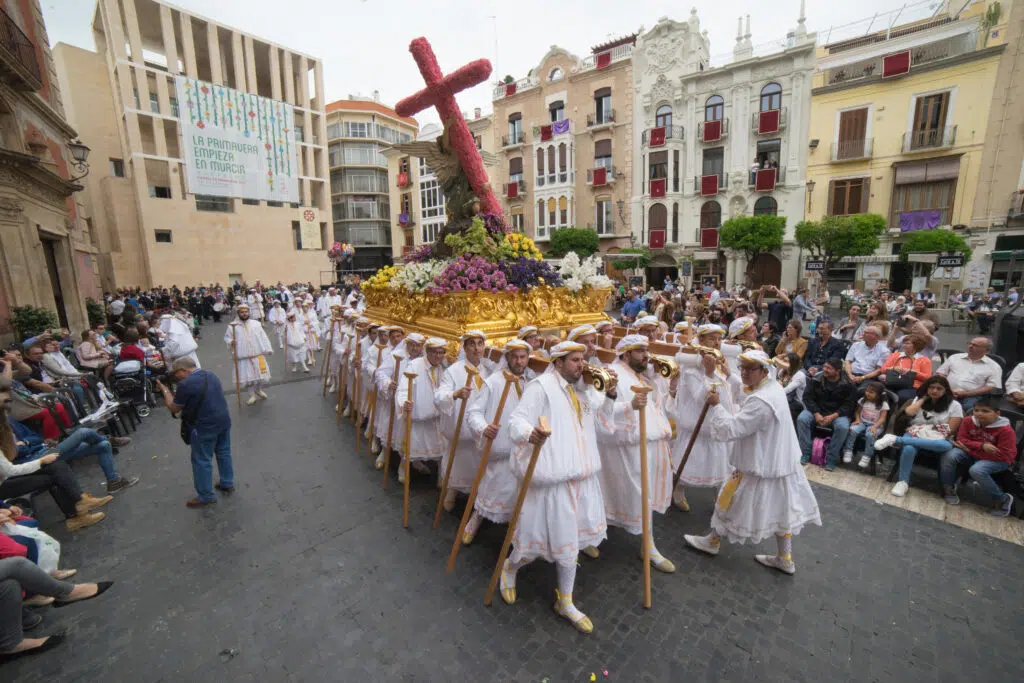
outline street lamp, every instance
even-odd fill
[[[87,176],[89,172],[89,166],[87,162],[90,151],[90,148],[76,138],[67,144],[73,160],[72,164],[74,168],[81,172],[81,175],[71,178],[70,181],[74,182]]]

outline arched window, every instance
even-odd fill
[[[658,127],[672,127],[672,107],[668,105],[663,105],[657,108],[655,126]]]
[[[559,67],[554,67],[549,73],[549,81],[555,81],[560,80],[563,76],[563,70]]]
[[[762,196],[754,203],[753,215],[777,215],[777,202],[771,196]]]
[[[723,120],[724,112],[724,99],[718,95],[713,95],[707,99],[705,106],[705,121],[719,121]]]
[[[568,213],[569,205],[567,197],[561,196],[558,201],[558,208],[559,212],[558,216],[559,220],[558,223],[560,227],[568,226],[569,222]]]
[[[712,228],[716,229],[721,226],[721,205],[716,201],[708,201],[703,204],[701,208],[700,227],[704,229]]]
[[[556,202],[555,198],[550,198],[547,200],[548,222],[549,226],[553,227],[557,225]]]
[[[555,147],[551,144],[547,149],[549,182],[554,183],[556,179],[556,152]]]
[[[543,229],[546,223],[545,218],[545,206],[543,200],[538,200],[537,205],[537,223],[538,229]]]
[[[782,87],[777,83],[772,82],[764,86],[761,91],[760,104],[760,111],[771,111],[781,109]]]
[[[543,148],[538,148],[536,151],[536,162],[537,166],[536,173],[538,180],[538,185],[543,185],[544,180],[545,160],[544,152]]]
[[[666,230],[668,215],[666,205],[659,203],[655,203],[650,206],[648,213],[648,228],[651,230]]]

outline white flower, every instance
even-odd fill
[[[593,255],[581,261],[578,255],[574,252],[570,252],[562,260],[559,270],[563,283],[570,292],[577,292],[586,287],[593,288],[608,288],[612,286],[611,280],[598,272],[600,265],[600,259],[599,255]]]
[[[423,292],[432,284],[435,277],[443,271],[449,262],[442,260],[434,260],[422,263],[410,263],[403,266],[396,274],[389,283],[390,288],[406,290],[413,293]]]

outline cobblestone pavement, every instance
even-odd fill
[[[63,566],[80,568],[80,580],[114,579],[114,589],[98,600],[60,610],[45,607],[43,632],[68,629],[69,641],[51,653],[0,666],[3,681],[231,682],[236,681],[438,681],[550,682],[600,680],[625,682],[728,681],[1014,681],[1024,669],[1024,653],[1018,643],[1024,619],[1019,593],[1024,555],[1021,547],[815,484],[825,523],[795,538],[796,577],[770,572],[753,562],[751,547],[728,546],[714,559],[684,549],[681,535],[705,530],[713,501],[712,491],[691,492],[692,512],[655,516],[657,546],[679,567],[676,575],[653,574],[653,608],[644,610],[637,538],[612,530],[598,560],[582,559],[575,598],[597,627],[591,636],[580,635],[552,612],[556,572],[539,562],[520,572],[518,604],[483,606],[483,595],[501,543],[504,527],[484,525],[474,545],[462,549],[452,575],[443,570],[458,519],[445,514],[440,530],[430,528],[437,490],[424,474],[414,478],[409,531],[401,528],[401,488],[394,481],[384,490],[365,450],[355,453],[352,425],[336,426],[332,409],[313,380],[275,385],[268,400],[236,414],[232,438],[238,491],[211,508],[195,511],[182,505],[192,492],[187,452],[166,412],[157,410],[118,457],[121,470],[143,476],[141,484],[115,496],[104,523],[73,535],[64,532],[52,500],[40,496],[40,517],[63,544]],[[230,385],[219,326],[206,326],[200,358]],[[102,477],[95,463],[75,467],[87,489],[98,494]]]

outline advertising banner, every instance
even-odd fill
[[[318,209],[314,208],[304,208],[300,210],[300,229],[302,250],[320,250],[324,248],[322,244],[320,227]]]
[[[185,175],[189,193],[258,200],[295,203],[299,201],[298,160],[294,126],[294,109],[289,104],[183,76],[176,76],[175,87],[180,110],[180,124]]]

